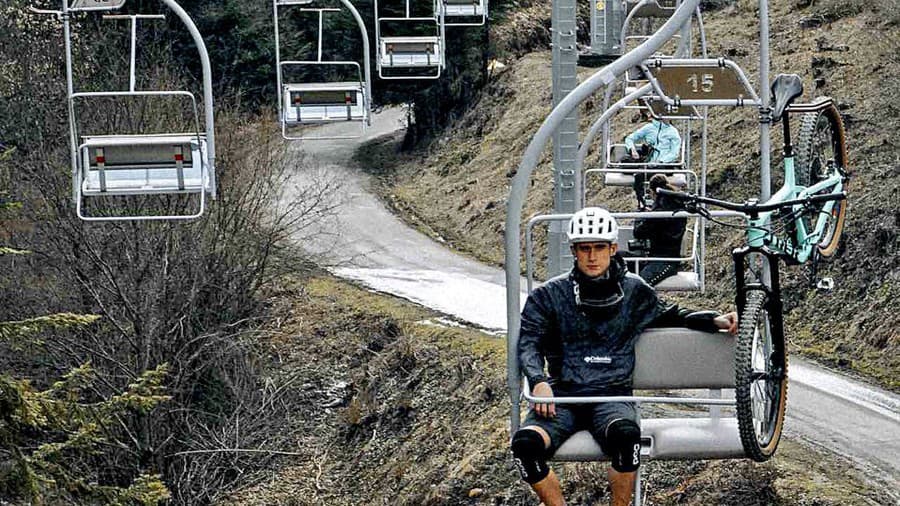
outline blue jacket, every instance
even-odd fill
[[[676,128],[655,119],[652,121],[630,134],[625,139],[625,144],[628,150],[630,150],[635,147],[635,143],[644,143],[650,145],[653,149],[648,162],[665,163],[675,162],[680,159],[681,139],[680,134]]]
[[[635,359],[635,339],[648,327],[685,325],[704,330],[715,330],[709,316],[698,322],[692,321],[689,310],[680,310],[674,305],[667,307],[662,303],[651,286],[638,276],[627,272],[623,257],[615,255],[610,270],[610,282],[617,285],[622,295],[621,301],[609,310],[598,311],[577,306],[574,287],[579,277],[575,267],[571,272],[552,279],[532,292],[529,296],[522,313],[518,350],[520,369],[532,387],[543,381],[549,381],[556,395],[630,395]],[[546,359],[548,374],[543,373]]]

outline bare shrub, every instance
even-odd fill
[[[14,8],[0,22],[0,138],[17,149],[0,174],[12,199],[23,203],[19,219],[0,219],[0,236],[10,248],[26,247],[34,254],[0,256],[0,321],[68,310],[103,317],[90,331],[65,329],[48,331],[39,343],[19,351],[0,343],[0,368],[39,387],[48,385],[59,373],[90,362],[96,379],[81,392],[84,401],[110,398],[138,379],[143,372],[166,364],[165,391],[172,400],[147,411],[118,412],[103,434],[106,442],[84,467],[94,470],[90,479],[102,484],[127,483],[144,474],[161,473],[176,502],[193,504],[212,501],[231,486],[253,480],[266,463],[288,447],[290,434],[279,427],[291,410],[289,379],[266,377],[267,356],[261,351],[255,334],[267,316],[262,290],[276,277],[309,269],[309,264],[291,245],[315,232],[314,225],[331,215],[338,186],[278,139],[276,125],[268,118],[247,118],[234,107],[219,105],[217,120],[219,195],[204,218],[189,223],[135,222],[88,224],[76,219],[72,203],[65,94],[59,26],[21,15],[25,3],[15,0]],[[122,56],[106,50],[105,28],[94,27],[82,20],[77,74],[95,90],[115,87],[102,79],[122,76]],[[157,104],[124,112],[119,109],[84,115],[84,128],[127,123],[143,128],[169,127]],[[152,70],[145,79],[146,89],[182,88],[182,77]],[[176,209],[187,204],[181,199],[150,198],[126,205]],[[151,48],[168,69],[164,44]],[[95,62],[108,62],[92,71]]]

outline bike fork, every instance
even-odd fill
[[[735,266],[736,294],[736,305],[739,317],[743,314],[748,292],[752,290],[763,290],[767,295],[766,310],[770,323],[772,342],[776,349],[787,349],[784,337],[783,309],[780,286],[779,265],[779,255],[766,247],[747,246],[735,249],[732,254]],[[762,255],[766,258],[771,282],[768,286],[760,279],[752,282],[747,281],[746,276],[748,257],[751,253]],[[774,364],[777,370],[783,371],[785,363]],[[786,356],[786,353],[779,355]],[[776,352],[775,356],[779,356]]]

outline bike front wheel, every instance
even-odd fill
[[[775,452],[782,433],[786,407],[787,385],[787,362],[783,339],[776,338],[768,308],[768,294],[762,290],[752,290],[747,293],[746,304],[740,317],[735,358],[736,389],[735,394],[738,423],[742,445],[747,456],[758,462],[768,460]]]
[[[796,148],[796,180],[798,185],[808,187],[835,175],[847,176],[848,172],[844,125],[839,112],[834,104],[820,111],[802,114],[800,125],[799,138]],[[832,257],[839,247],[845,219],[847,200],[834,201],[830,214],[823,211],[827,203],[820,203],[818,213],[811,213],[804,221],[808,234],[820,220],[827,220],[821,237],[815,246],[822,257]],[[847,191],[847,180],[845,176],[844,191]]]

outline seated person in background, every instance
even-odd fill
[[[653,168],[655,164],[672,163],[678,161],[680,157],[681,145],[681,138],[678,131],[668,120],[655,118],[647,111],[642,111],[642,117],[650,122],[625,137],[624,143],[632,159],[636,161],[640,160],[647,163],[647,168]],[[644,205],[643,200],[644,183],[647,178],[647,174],[643,173],[634,174],[634,187],[640,207]],[[649,152],[646,157],[641,157],[636,144],[645,144]],[[677,175],[674,179],[684,180],[684,175]]]
[[[629,249],[632,256],[667,257],[676,258],[681,256],[681,245],[686,227],[686,218],[648,218],[635,220],[633,232],[634,241],[630,241]],[[639,276],[652,286],[656,286],[659,282],[677,273],[679,265],[678,261],[651,261],[640,263]],[[643,210],[658,211],[673,211],[681,207],[676,201],[656,191],[660,188],[675,190],[663,174],[654,174],[649,182],[650,193],[652,200],[652,206]],[[633,268],[634,264],[629,261],[629,267]]]

